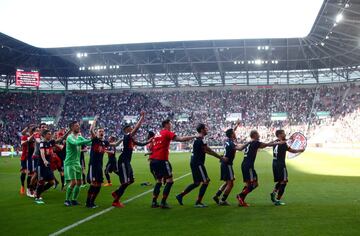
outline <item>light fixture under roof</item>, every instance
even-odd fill
[[[336,16],[335,22],[338,23],[343,19],[343,15],[344,14],[340,13]]]

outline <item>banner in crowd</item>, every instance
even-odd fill
[[[274,113],[271,113],[271,120],[274,121],[282,121],[287,119],[288,115],[286,112],[278,112]]]
[[[94,119],[94,117],[83,117],[82,120],[89,123],[91,125],[93,123]]]
[[[189,114],[183,113],[179,115],[178,115],[176,119],[178,122],[188,122],[189,121],[189,117],[191,116],[187,115]]]
[[[50,125],[54,124],[55,118],[56,117],[42,117],[41,119],[41,123],[47,123],[45,124]]]
[[[135,123],[137,120],[137,116],[125,115],[123,119],[126,123]]]
[[[330,112],[326,111],[320,111],[316,112],[317,117],[320,119],[324,119],[330,117]]]
[[[231,122],[239,120],[243,119],[242,118],[242,113],[229,113],[226,118],[226,121],[231,121]]]

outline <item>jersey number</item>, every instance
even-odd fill
[[[273,152],[274,154],[274,159],[276,160],[277,159],[278,151],[278,145],[276,145]]]

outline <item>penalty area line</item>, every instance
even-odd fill
[[[112,210],[116,208],[112,206],[110,207],[105,209],[101,211],[87,217],[83,219],[65,227],[53,233],[49,234],[49,236],[56,236],[61,234],[84,223],[89,221]],[[153,191],[153,189],[151,189],[142,193],[132,197],[128,199],[123,202],[125,204],[137,199]],[[192,173],[188,173],[186,174],[174,179],[174,181],[180,180],[181,179],[190,175]]]

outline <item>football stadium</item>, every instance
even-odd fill
[[[0,190],[0,217],[1,235],[236,235],[360,235],[360,0],[225,0],[221,1],[109,0],[46,1],[0,0]]]

